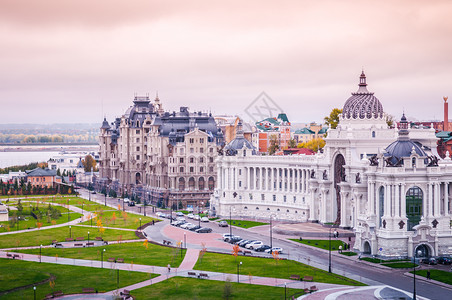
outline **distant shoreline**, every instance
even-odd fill
[[[61,150],[68,151],[98,151],[99,144],[95,143],[80,143],[62,144],[40,143],[38,144],[0,144],[0,152],[29,152],[52,151],[63,151]]]

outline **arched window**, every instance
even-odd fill
[[[198,189],[200,190],[204,190],[205,186],[205,182],[203,177],[200,177],[198,181]]]
[[[189,186],[189,190],[193,190],[195,187],[195,179],[192,177],[189,178],[189,184],[188,182]]]
[[[379,190],[379,225],[381,228],[382,224],[382,218],[384,214],[384,195],[385,193],[384,188],[382,185]]]
[[[215,182],[215,181],[213,177],[209,177],[208,182],[208,186],[209,190],[212,190],[210,191],[214,190]]]
[[[179,190],[183,191],[185,188],[185,180],[182,176],[180,179],[179,177]]]
[[[412,159],[412,166],[413,168],[416,167],[416,159],[414,156]]]
[[[414,186],[407,191],[406,196],[406,214],[408,219],[407,230],[412,231],[413,227],[419,224],[421,217],[423,213],[422,209],[423,203],[423,194],[422,190],[418,187]]]
[[[375,131],[372,131],[372,138],[375,138],[376,134]]]

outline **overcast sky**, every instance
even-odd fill
[[[0,0],[0,123],[101,122],[104,115],[110,120],[123,114],[132,101],[134,94],[154,96],[157,90],[165,110],[177,110],[179,106],[189,106],[191,110],[211,111],[215,114],[237,114],[247,118],[245,110],[263,91],[295,122],[319,121],[335,107],[341,108],[351,92],[355,93],[362,67],[367,75],[368,87],[382,103],[385,111],[399,118],[404,109],[409,117],[421,120],[442,119],[443,96],[452,95],[452,1],[177,1],[118,1],[110,0],[44,1]]]

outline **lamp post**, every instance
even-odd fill
[[[117,290],[119,290],[119,269],[117,269]]]
[[[140,222],[140,230],[142,230],[141,225],[142,227],[141,223],[142,225],[141,220],[142,220],[140,216],[139,220]]]
[[[40,250],[39,261],[41,264],[42,258],[42,243],[40,246]]]
[[[237,281],[239,284],[239,273],[240,265],[242,265],[242,264],[241,260],[237,265]]]
[[[232,209],[230,206],[230,218],[229,219],[230,223],[229,221],[230,232],[230,236],[232,239],[232,228],[231,213],[231,209]]]
[[[329,235],[329,263],[328,272],[331,273],[331,228],[330,226]]]
[[[68,197],[67,205],[68,213],[67,211],[68,217],[68,223],[70,220],[70,216],[69,203],[69,199]]]
[[[287,285],[285,281],[284,285],[285,289],[284,288],[285,295],[284,299],[288,298],[287,297],[287,292],[286,294]]]
[[[87,234],[88,232],[88,245],[89,243],[90,237],[89,239],[90,235],[90,232],[88,230]],[[88,246],[89,248],[89,245]]]
[[[33,286],[34,296],[34,300],[36,300],[36,286]]]
[[[198,218],[199,216],[198,220],[198,224],[200,227],[200,219],[201,219],[200,215],[200,211],[199,200],[198,203]]]
[[[415,271],[416,263],[416,252],[414,252],[413,255],[413,275],[414,273],[413,282],[413,300],[416,300],[416,269]],[[417,253],[419,257],[422,253],[419,249]]]
[[[184,248],[187,249],[186,238],[186,234],[184,231]]]
[[[102,252],[101,250],[101,268],[103,268],[103,253],[107,250],[105,249],[104,248]]]
[[[83,216],[84,208],[84,203],[82,201],[82,214]]]
[[[143,199],[144,201],[144,216],[146,216],[146,204],[147,206],[146,200],[148,199]]]
[[[69,227],[69,231],[70,235],[69,233],[69,238],[73,237],[72,236],[71,232],[72,234],[71,229],[71,224]]]
[[[274,248],[272,246],[272,215],[270,215],[270,249]]]
[[[104,206],[107,206],[106,200],[107,196],[107,187],[109,186],[106,186],[105,189],[104,198],[105,196],[104,201]]]
[[[125,211],[125,204],[124,200],[125,194],[123,194],[123,211]],[[127,187],[125,190],[125,193],[127,193]]]

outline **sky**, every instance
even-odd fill
[[[360,72],[365,69],[368,87],[382,103],[385,111],[398,119],[404,110],[409,118],[419,120],[443,119],[443,96],[452,96],[452,1],[283,1],[174,1],[60,0],[46,1],[0,0],[0,123],[60,123],[101,122],[104,116],[110,121],[121,116],[132,103],[134,95],[149,95],[153,99],[157,92],[165,110],[172,111],[187,105],[191,110],[242,116],[251,121],[250,108],[262,107],[262,103],[270,101],[275,109],[285,111],[292,122],[320,122],[334,107],[341,108],[352,92],[357,91]],[[265,94],[267,100],[258,100]]]

